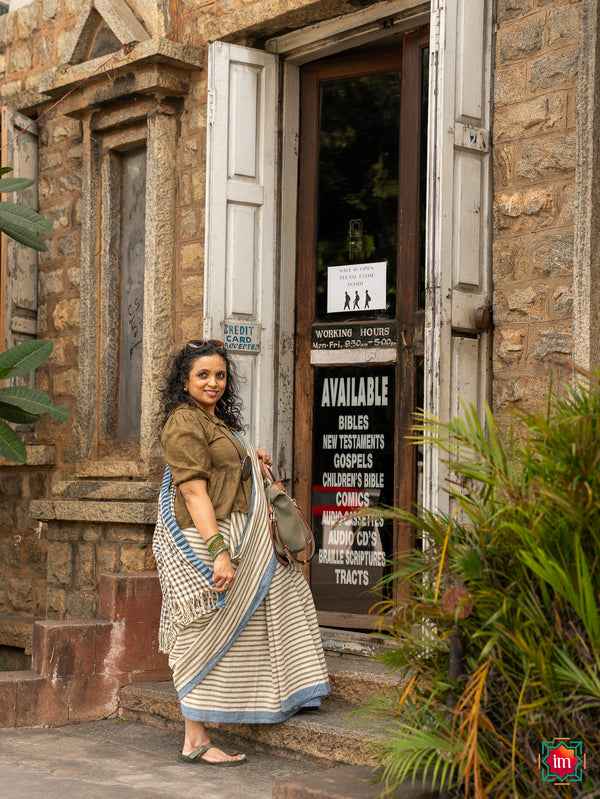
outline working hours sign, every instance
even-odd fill
[[[366,614],[377,599],[372,590],[383,574],[386,559],[391,555],[392,538],[390,529],[382,520],[347,518],[349,514],[380,504],[393,505],[394,493],[394,366],[320,367],[315,369],[314,400],[312,519],[316,550],[311,566],[311,587],[319,610]]]

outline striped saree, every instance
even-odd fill
[[[167,467],[159,500],[159,516],[153,543],[163,595],[159,648],[169,654],[169,662],[184,717],[199,721],[217,722],[270,723],[283,721],[301,708],[320,706],[321,697],[329,693],[328,679],[317,620],[310,590],[303,576],[296,568],[279,564],[274,555],[268,530],[266,501],[256,455],[244,440],[253,462],[253,487],[251,507],[248,515],[236,512],[217,524],[229,548],[236,576],[233,589],[220,596],[212,584],[212,559],[202,538],[195,528],[179,529],[173,515],[174,487]]]

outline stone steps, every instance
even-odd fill
[[[361,657],[328,654],[327,660],[332,692],[323,702],[321,708],[300,712],[282,724],[216,724],[216,738],[221,737],[228,742],[238,746],[299,759],[319,765],[345,764],[364,765],[374,764],[376,755],[373,744],[377,737],[370,730],[360,728],[349,721],[351,713],[366,697],[392,681],[379,664]],[[171,729],[184,730],[178,698],[171,682],[127,685],[120,690],[120,715],[124,718]]]
[[[327,698],[319,709],[302,711],[281,724],[232,724],[206,725],[216,731],[215,739],[222,740],[230,745],[288,757],[323,766],[342,763],[367,765],[375,763],[374,734],[348,726],[349,716],[355,706]],[[178,697],[171,682],[129,685],[121,688],[119,716],[129,721],[135,720],[160,727],[184,731]]]

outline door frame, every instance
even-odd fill
[[[419,222],[422,209],[420,198],[422,158],[414,158],[422,143],[422,52],[429,44],[429,33],[426,26],[402,37],[401,44],[360,55],[340,55],[330,60],[304,66],[308,73],[300,88],[303,124],[300,158],[299,213],[298,223],[295,388],[295,432],[293,492],[308,513],[313,499],[312,482],[305,476],[313,474],[314,366],[386,363],[394,367],[394,504],[411,510],[417,497],[416,449],[408,437],[416,409],[417,361],[423,354],[423,310],[419,309]],[[402,76],[400,123],[398,144],[399,168],[397,234],[396,285],[403,288],[397,294],[394,322],[397,327],[397,343],[392,347],[363,350],[313,350],[310,345],[315,306],[315,252],[317,231],[314,214],[303,210],[317,208],[318,188],[319,85],[325,81],[385,72],[400,69]],[[376,621],[374,615],[318,610],[319,622],[328,626],[346,626],[371,629]],[[393,529],[393,551],[388,553],[395,561],[404,558],[414,545],[414,532],[407,524],[394,524]]]
[[[280,343],[279,347],[278,376],[280,388],[277,399],[277,467],[283,480],[291,480],[294,445],[294,402],[296,279],[297,266],[296,261],[300,119],[300,67],[304,64],[388,37],[391,29],[399,35],[431,23],[430,3],[417,0],[385,0],[374,6],[266,40],[265,50],[280,56],[281,86],[280,168],[279,233],[279,264],[277,292],[279,307],[277,318]]]

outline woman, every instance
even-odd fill
[[[241,418],[235,370],[222,341],[190,341],[174,358],[161,395],[163,410],[162,444],[167,464],[159,505],[159,516],[153,543],[163,594],[159,648],[168,655],[185,722],[185,739],[180,761],[221,766],[237,766],[247,761],[244,754],[226,751],[211,744],[204,722],[273,723],[283,721],[301,708],[318,707],[322,697],[329,693],[328,678],[312,596],[303,575],[295,568],[277,563],[268,531],[267,507],[258,461],[273,463],[265,452],[253,449],[240,434]]]

